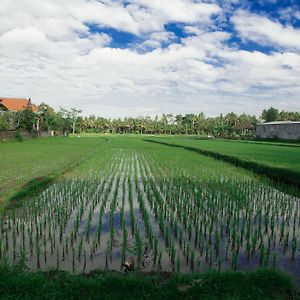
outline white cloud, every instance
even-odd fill
[[[216,4],[202,3],[196,3],[190,0],[171,0],[173,1],[165,0],[131,0],[130,2],[138,4],[147,7],[151,10],[154,11],[164,19],[169,22],[185,22],[192,23],[205,22],[209,22],[210,18],[213,14],[217,14],[221,12],[221,8]]]
[[[126,9],[122,4],[118,3],[110,3],[108,6],[100,2],[92,1],[90,2],[82,3],[81,5],[75,6],[71,3],[70,10],[74,16],[83,22],[87,22],[92,23],[103,26],[111,27],[117,29],[131,32],[137,34],[140,32],[139,23],[135,21],[129,10]]]
[[[92,1],[76,6],[73,5],[69,7],[75,17],[84,22],[90,22],[96,24],[130,32],[139,35],[144,33],[163,30],[166,23],[173,22],[204,23],[210,23],[210,17],[221,12],[221,8],[217,4],[201,3],[196,3],[190,0],[132,0],[128,0],[129,4],[125,6],[123,1],[108,1],[102,2]]]
[[[221,14],[219,5],[187,0],[162,1],[152,0],[131,0],[127,6],[121,1],[51,0],[1,0],[0,8],[0,95],[9,96],[30,97],[37,102],[44,101],[54,106],[77,107],[83,110],[85,114],[92,113],[109,116],[148,114],[154,115],[163,112],[183,113],[203,110],[210,115],[233,110],[239,112],[259,113],[271,101],[292,109],[297,109],[300,87],[300,55],[295,50],[298,45],[286,38],[282,39],[280,46],[284,46],[287,50],[268,54],[258,52],[242,51],[235,47],[228,47],[227,42],[232,35],[212,25],[211,17],[215,14]],[[111,47],[112,37],[105,33],[90,32],[87,22],[99,27],[111,27],[137,34],[143,43],[123,49]],[[259,43],[271,42],[274,34],[258,33],[259,38],[246,30],[240,19],[234,19],[245,39],[256,38]],[[189,36],[181,39],[181,44],[173,33],[166,31],[163,26],[169,22],[183,22],[182,27]],[[291,27],[286,27],[267,19],[272,28],[280,28],[280,33],[295,32]],[[250,17],[260,23],[263,17],[246,14],[245,23]],[[140,51],[146,46],[152,50]],[[241,16],[241,11],[234,18]]]
[[[296,50],[300,50],[300,30],[296,29],[291,26],[283,26],[281,23],[273,21],[264,16],[261,16],[256,14],[252,14],[244,10],[240,10],[231,19],[236,29],[244,40],[254,41],[263,45],[276,46],[287,48],[292,48]]]
[[[165,44],[170,43],[174,40],[176,39],[176,37],[174,33],[165,31],[157,31],[159,32],[155,32],[151,33],[149,37],[141,46],[142,49],[146,47],[155,48],[160,48],[165,42]]]
[[[0,36],[0,46],[3,48],[7,48],[11,50],[15,49],[20,50],[29,50],[38,48],[43,47],[47,40],[44,32],[37,29],[33,27],[27,27],[22,29],[18,28],[6,32]]]
[[[258,52],[250,52],[241,50],[239,51],[228,51],[220,53],[220,56],[227,60],[227,63],[225,67],[226,71],[226,78],[231,84],[234,83],[234,87],[242,92],[251,92],[252,89],[260,87],[273,89],[276,97],[279,96],[275,94],[280,90],[287,87],[291,88],[300,86],[297,82],[297,77],[300,76],[300,55],[292,53],[284,53],[286,54],[275,53],[268,55]]]

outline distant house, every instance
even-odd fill
[[[250,122],[245,122],[247,123],[242,123],[234,125],[233,128],[236,132],[238,132],[240,136],[254,136],[255,134],[255,126]]]
[[[38,107],[35,105],[31,103],[31,99],[21,98],[1,98],[0,96],[0,111],[12,111],[16,112],[18,111],[22,111],[26,109],[30,109],[31,111],[36,112],[38,111]]]
[[[275,122],[269,122],[257,125],[256,129],[257,135],[259,138],[272,139],[277,139],[296,140],[300,140],[300,121],[292,122],[294,121],[277,121]]]

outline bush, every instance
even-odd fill
[[[2,116],[0,114],[0,131],[5,131],[9,129],[9,124],[6,119]]]

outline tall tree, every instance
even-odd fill
[[[267,122],[277,121],[279,118],[279,114],[278,110],[272,107],[268,108],[270,109],[264,110],[262,112],[262,116],[261,114],[262,119],[266,121]]]
[[[77,119],[79,116],[79,115],[82,111],[83,110],[79,110],[75,108],[71,108],[70,113],[70,114],[72,121],[72,132],[74,135],[75,131],[75,130]]]

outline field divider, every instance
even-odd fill
[[[255,162],[243,159],[233,156],[219,153],[214,151],[204,150],[199,148],[177,144],[168,143],[166,142],[148,139],[143,139],[144,141],[163,145],[171,147],[184,149],[193,152],[226,162],[231,164],[251,171],[257,174],[265,176],[271,179],[277,183],[282,184],[288,185],[294,187],[299,194],[300,186],[300,173],[278,167],[273,167]]]

